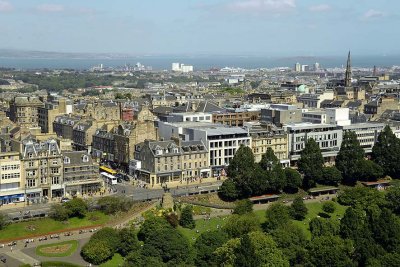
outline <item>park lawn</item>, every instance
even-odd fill
[[[227,216],[223,217],[216,217],[212,218],[209,220],[199,219],[195,221],[197,226],[193,229],[184,228],[180,226],[178,226],[178,230],[187,238],[188,238],[191,243],[194,243],[197,238],[203,233],[209,230],[211,231],[218,230],[217,226],[218,224],[220,228],[221,227],[225,224]],[[195,231],[199,231],[198,233]]]
[[[72,263],[57,261],[47,261],[45,262],[41,262],[41,267],[82,267],[81,265],[77,265]]]
[[[72,255],[76,250],[79,244],[77,240],[68,240],[70,241],[66,241],[52,244],[41,245],[37,247],[36,248],[35,253],[40,256],[47,257],[66,257]],[[59,246],[68,246],[68,249],[65,249],[65,251],[55,252],[54,253],[50,252],[45,252],[44,249],[48,249],[53,250],[51,249],[55,249]]]
[[[124,259],[120,254],[116,253],[111,259],[106,262],[98,266],[101,267],[115,267],[122,266],[124,262]]]
[[[297,225],[303,229],[308,239],[311,239],[311,234],[309,230],[309,221],[312,219],[317,217],[320,212],[323,212],[322,207],[324,202],[313,202],[311,203],[306,203],[306,207],[308,208],[308,213],[306,217],[303,221],[299,221],[293,220],[293,223]],[[340,203],[334,202],[335,204],[335,209],[334,213],[330,214],[332,219],[337,220],[340,218],[342,218],[347,208],[348,207],[338,204]]]
[[[73,218],[69,219],[67,223],[63,222],[56,221],[50,218],[36,219],[36,220],[21,222],[12,223],[6,226],[4,229],[0,230],[0,241],[9,239],[14,238],[21,238],[30,236],[35,235],[47,234],[47,233],[76,228],[85,227],[93,225],[99,225],[104,224],[109,221],[110,217],[98,211],[90,212],[82,219],[78,218]]]

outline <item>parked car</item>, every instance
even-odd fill
[[[69,201],[70,201],[70,199],[66,197],[64,197],[61,199],[61,203],[65,203]]]

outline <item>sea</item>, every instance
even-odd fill
[[[24,58],[0,57],[0,67],[7,68],[13,68],[22,70],[43,69],[67,69],[84,70],[101,64],[105,67],[120,67],[128,64],[132,66],[139,62],[146,66],[150,66],[155,70],[170,70],[172,62],[178,62],[187,65],[193,65],[195,70],[207,70],[214,68],[232,67],[250,69],[263,68],[292,67],[298,62],[303,65],[312,65],[317,62],[319,63],[321,68],[327,68],[342,67],[346,65],[347,55],[342,57],[337,56],[315,57],[277,57],[255,56],[144,56],[121,58],[101,58],[97,59],[89,58]],[[384,55],[380,56],[352,56],[352,66],[365,68],[399,66],[400,64],[400,55],[391,56]]]

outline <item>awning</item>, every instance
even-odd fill
[[[24,194],[12,194],[14,195],[0,196],[0,200],[12,199],[19,198],[17,199],[22,198],[24,197]]]
[[[201,169],[200,172],[211,172],[211,169]]]

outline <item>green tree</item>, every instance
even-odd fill
[[[217,257],[213,252],[219,247],[220,247],[228,241],[228,236],[225,232],[221,231],[213,231],[209,232],[205,232],[201,234],[194,244],[194,248],[196,252],[196,256],[195,261],[196,266],[218,266]]]
[[[301,187],[303,180],[302,182],[302,177],[300,173],[296,170],[291,168],[285,168],[284,171],[285,175],[285,179],[286,183],[284,188],[283,189],[284,192],[294,194],[292,193],[297,193],[299,188]]]
[[[388,208],[390,208],[395,214],[400,215],[400,187],[398,186],[394,186],[389,189],[385,197],[386,199]]]
[[[312,242],[309,243],[308,252],[309,250],[309,260],[312,265],[313,266],[342,267],[356,266],[351,259],[354,252],[350,241],[346,241],[337,236],[319,236],[321,237],[314,238]]]
[[[322,206],[322,210],[328,213],[334,213],[334,212],[336,208],[336,206],[334,202],[332,201],[327,201],[325,202],[324,202]]]
[[[304,220],[308,212],[308,210],[304,203],[303,199],[300,197],[296,197],[291,205],[291,210],[290,212],[292,216],[295,220]]]
[[[5,228],[7,224],[7,220],[6,216],[2,213],[0,213],[0,230],[4,229]]]
[[[175,228],[178,227],[179,223],[179,218],[177,214],[173,212],[170,213],[165,216],[165,217],[167,221],[168,221],[171,226]]]
[[[60,204],[52,204],[50,208],[49,216],[53,219],[57,221],[67,221],[70,215],[70,211],[64,206]]]
[[[134,228],[124,228],[119,231],[119,241],[120,239],[118,251],[124,257],[128,255],[129,253],[140,249],[140,245],[136,232]]]
[[[258,218],[255,214],[251,213],[248,213],[244,215],[240,215],[234,214],[231,216],[229,216],[227,221],[223,228],[224,231],[232,238],[236,238],[251,232],[260,230],[260,223]]]
[[[281,250],[278,249],[274,241],[271,236],[268,236],[261,232],[252,232],[241,237],[241,242],[235,253],[236,257],[235,259],[234,266],[243,267],[272,266],[281,267],[290,266],[288,261],[283,254]]]
[[[236,190],[236,185],[234,181],[230,179],[226,179],[222,184],[218,192],[219,196],[221,197],[221,199],[228,201],[232,201],[237,199],[239,195],[237,189]]]
[[[309,228],[313,238],[319,237],[322,236],[337,235],[339,231],[339,227],[338,223],[337,223],[331,219],[321,218],[316,217],[311,220],[309,224]]]
[[[281,226],[286,224],[290,222],[289,207],[286,206],[280,203],[273,203],[266,211],[266,220],[264,224],[263,223],[263,227],[266,232],[270,232],[276,229]]]
[[[88,210],[88,206],[86,202],[83,199],[79,198],[73,198],[73,199],[63,204],[65,208],[69,211],[69,216],[72,217],[77,217],[81,218],[85,217],[86,214]]]
[[[365,212],[359,208],[348,207],[350,208],[346,209],[345,213],[343,217],[340,222],[340,234],[343,238],[348,239],[348,238],[353,239],[360,235],[360,231],[361,232],[363,228],[368,227],[368,226],[364,224],[365,220],[365,216],[364,214]]]
[[[93,264],[98,265],[110,259],[111,259],[114,254],[114,252],[110,245],[108,244],[106,240],[100,240],[102,241],[92,242],[90,241],[83,246],[81,250],[81,254],[84,260],[88,262]]]
[[[145,220],[140,229],[138,233],[138,239],[141,241],[145,241],[154,233],[159,229],[173,229],[171,225],[169,224],[165,218],[161,217],[155,217],[155,216],[149,218]]]
[[[373,236],[376,242],[380,244],[387,252],[393,252],[398,251],[400,243],[400,219],[396,216],[387,208],[383,208],[379,216],[377,221],[369,223],[372,230]]]
[[[324,160],[322,156],[321,150],[315,140],[311,138],[306,142],[305,146],[300,155],[301,156],[298,162],[298,167],[300,172],[304,175],[303,186],[306,188],[315,187],[316,181],[321,180],[322,176],[322,168],[324,164]]]
[[[381,166],[385,174],[397,179],[400,178],[400,141],[393,133],[389,125],[386,125],[382,132],[379,135],[377,141],[374,146],[372,150],[372,158],[374,162]]]
[[[213,254],[214,254],[216,258],[217,266],[233,267],[236,258],[235,253],[235,252],[240,245],[240,238],[235,238],[229,240],[224,244],[215,250]]]
[[[355,174],[359,181],[375,181],[379,179],[379,178],[383,176],[383,170],[379,165],[374,162],[369,160],[364,159],[359,161],[358,160],[357,167],[356,165],[357,170]]]
[[[270,233],[276,243],[278,247],[289,260],[291,266],[301,265],[305,263],[307,251],[305,248],[308,243],[306,236],[302,228],[298,226],[291,223],[283,225]]]
[[[235,203],[235,207],[233,211],[234,214],[242,215],[248,213],[252,212],[253,210],[253,203],[248,199],[242,199],[244,200],[240,200]]]
[[[357,180],[357,174],[360,161],[364,160],[364,155],[365,153],[363,148],[361,147],[356,135],[354,131],[345,131],[344,134],[343,139],[340,150],[336,158],[336,166],[342,174],[344,184],[354,185]]]
[[[95,243],[103,241],[107,242],[107,243],[114,253],[115,252],[120,248],[121,240],[120,241],[120,236],[117,230],[109,227],[104,227],[96,232],[92,235],[89,242]]]
[[[101,198],[97,201],[97,205],[98,205],[100,210],[107,214],[114,214],[118,212],[119,211],[125,212],[129,210],[132,207],[133,203],[132,199],[125,197],[106,196]]]
[[[364,209],[372,205],[376,205],[380,207],[387,205],[385,198],[384,193],[375,189],[362,186],[352,187],[346,188],[340,191],[338,197],[338,202],[343,205],[348,206],[356,207],[358,206]]]
[[[342,176],[341,173],[336,167],[332,166],[333,167],[324,167],[322,171],[322,180],[318,181],[320,184],[327,185],[337,186],[341,181],[342,180]]]
[[[255,169],[256,165],[254,161],[254,156],[252,152],[251,148],[247,147],[248,146],[241,145],[239,149],[236,152],[228,167],[228,173],[229,179],[231,179],[235,184],[239,197],[242,198],[248,197],[253,195],[253,190],[255,186],[253,173]]]
[[[279,191],[283,189],[286,184],[286,179],[284,170],[283,170],[279,160],[276,156],[272,148],[268,147],[266,152],[262,156],[262,158],[259,164],[259,165],[265,172],[266,170],[268,174],[267,176],[269,181],[268,182],[268,188],[273,191]]]
[[[260,162],[259,163],[261,167],[265,170],[269,170],[271,171],[277,166],[281,166],[280,163],[279,159],[276,156],[272,148],[270,147],[268,147],[265,153],[266,154],[263,154]]]
[[[195,222],[193,218],[193,207],[190,205],[186,205],[182,210],[181,215],[181,219],[180,217],[179,223],[182,227],[192,229],[196,228],[195,227]]]

